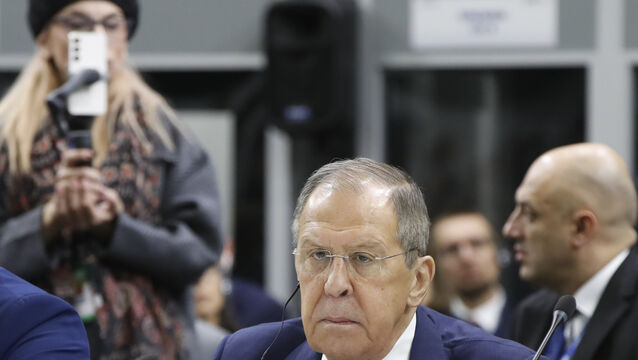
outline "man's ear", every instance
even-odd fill
[[[586,245],[592,238],[592,236],[598,227],[598,221],[596,216],[591,210],[583,209],[575,212],[572,218],[574,229],[571,245],[577,248]]]
[[[412,285],[409,292],[407,305],[415,307],[421,304],[432,283],[435,271],[435,262],[431,256],[422,256],[417,258],[411,270],[414,275],[412,279]]]

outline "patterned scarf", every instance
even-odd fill
[[[101,297],[103,303],[97,310],[95,319],[99,333],[99,339],[91,338],[92,347],[99,349],[98,359],[185,359],[189,358],[184,337],[184,330],[178,301],[143,275],[112,267],[97,260],[92,267],[92,286]],[[106,186],[117,190],[125,206],[125,212],[132,217],[157,225],[160,221],[161,183],[161,169],[150,151],[141,144],[128,127],[118,122],[115,127],[106,158],[100,168]],[[0,150],[0,166],[2,197],[9,214],[16,216],[46,202],[54,191],[55,177],[65,145],[51,119],[47,119],[35,137],[31,156],[32,168],[31,173],[18,176],[9,176],[6,146]],[[37,284],[63,298],[65,294],[59,294],[52,285],[72,279],[71,270],[77,263],[62,262],[48,275],[47,284]],[[51,249],[53,256],[68,253],[70,249]],[[146,133],[150,134],[140,113],[139,120]]]

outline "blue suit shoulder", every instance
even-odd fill
[[[442,353],[438,358],[442,359],[459,360],[485,359],[496,360],[533,359],[534,351],[518,343],[492,335],[479,328],[457,319],[439,313],[433,310],[420,306],[417,313],[417,332],[419,339],[415,338],[412,355],[427,352],[427,348],[436,349],[442,346]],[[431,326],[440,337],[433,341],[427,340],[426,334],[432,335],[432,329],[427,329]],[[420,326],[418,320],[422,319]],[[436,344],[438,340],[440,345]]]
[[[259,359],[262,354],[275,338],[281,326],[281,322],[273,322],[242,329],[226,337],[218,347],[214,359]],[[301,319],[297,318],[284,321],[282,330],[277,340],[268,352],[268,359],[274,359],[283,358],[306,340]]]
[[[89,359],[89,350],[87,337],[83,324],[75,310],[66,302],[34,286],[6,270],[0,267],[0,335],[0,358],[7,359],[48,358]]]
[[[512,341],[496,337],[464,322],[444,315],[424,307],[419,307],[417,311],[417,327],[409,359],[458,360],[513,360],[520,359],[531,360],[534,354],[532,350]],[[243,329],[225,338],[218,348],[214,359],[259,359],[264,351],[272,342],[280,328],[281,323],[270,323]],[[301,319],[285,320],[283,329],[278,339],[268,353],[268,359],[284,359],[290,355],[296,359],[319,359],[320,355],[312,351],[307,345]]]

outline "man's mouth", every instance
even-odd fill
[[[353,324],[356,322],[352,320],[347,318],[339,317],[328,317],[330,318],[325,318],[324,321],[330,324],[340,325],[344,325]]]
[[[523,260],[527,255],[527,252],[521,248],[516,246],[515,245],[514,250],[515,260],[519,262]]]

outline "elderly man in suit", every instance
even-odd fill
[[[514,240],[515,259],[520,262],[520,276],[545,288],[524,301],[517,312],[514,339],[528,346],[535,347],[540,343],[551,320],[554,303],[561,294],[573,294],[577,304],[577,312],[551,340],[546,354],[555,359],[590,360],[638,360],[638,342],[635,337],[638,326],[638,254],[635,247],[636,233],[633,226],[637,215],[636,191],[627,167],[619,155],[606,145],[585,143],[561,147],[548,151],[533,162],[516,193],[516,206],[503,228],[504,235]]]
[[[61,299],[49,294],[6,270],[0,266],[0,359],[12,360],[16,359],[56,359],[85,360],[89,358],[89,348],[87,336],[81,320],[76,311],[67,303]]]
[[[419,305],[427,291],[434,273],[434,261],[426,252],[429,229],[427,211],[420,189],[407,174],[391,166],[367,159],[337,161],[322,167],[308,179],[297,201],[292,228],[294,243],[295,266],[301,292],[301,319],[286,320],[277,339],[280,323],[272,323],[242,330],[226,338],[218,348],[215,359],[326,359],[330,360],[367,359],[457,360],[486,359],[495,360],[532,359],[533,352],[517,343],[495,337],[462,321],[445,316]]]

